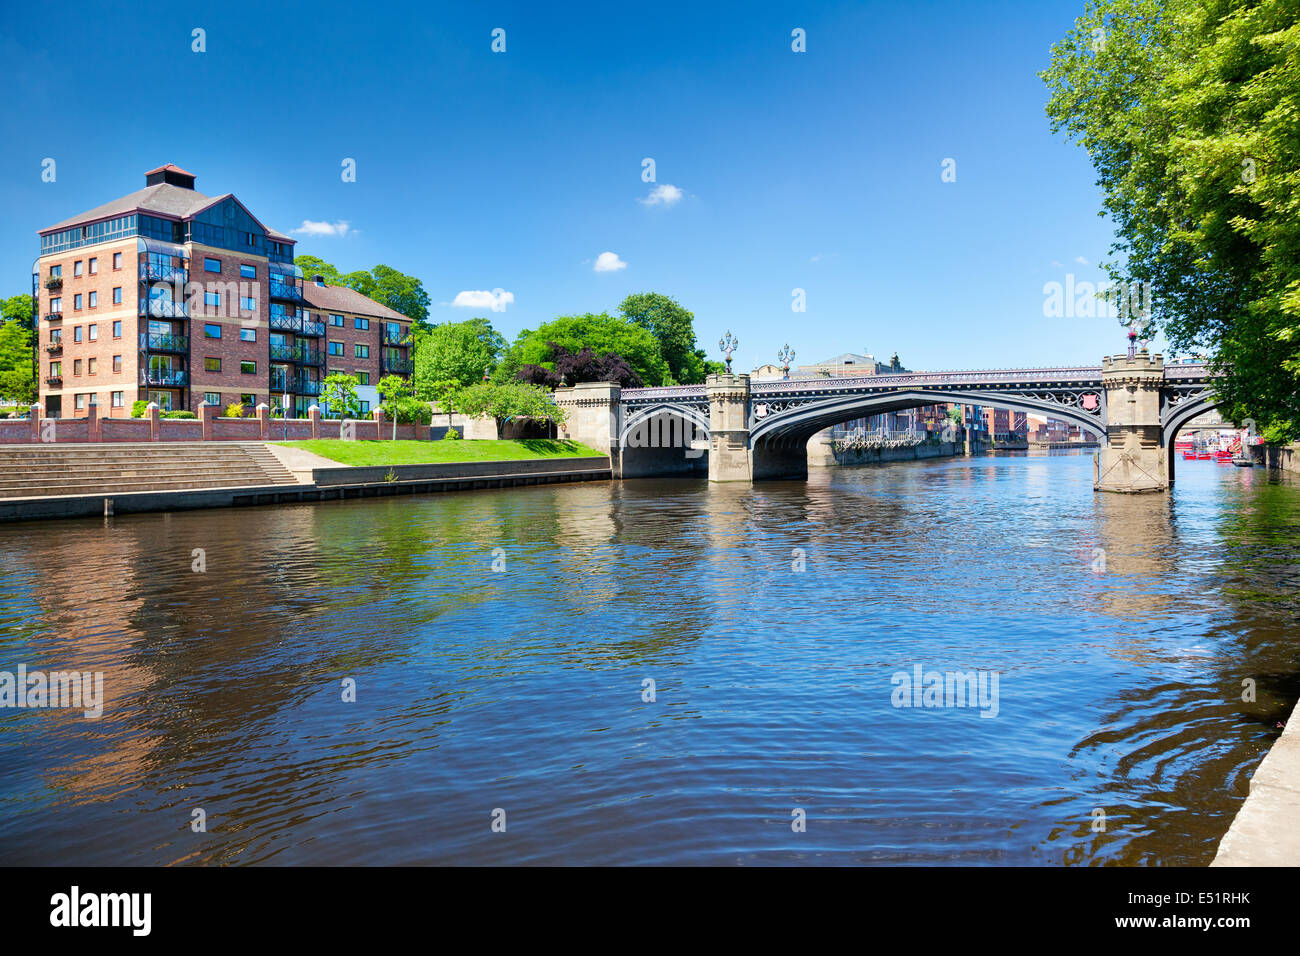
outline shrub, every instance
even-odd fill
[[[244,417],[245,407],[241,402],[233,402],[227,405],[223,413],[225,417],[232,418],[240,418]]]
[[[444,435],[442,440],[458,440],[462,437],[456,428],[450,427]]]
[[[195,413],[185,410],[161,412],[160,417],[166,419],[196,419],[197,417]]]
[[[149,404],[147,400],[138,400],[132,403],[131,416],[134,418],[139,418],[143,417]]]

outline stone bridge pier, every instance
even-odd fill
[[[1101,373],[1102,386],[1105,391],[1107,414],[1107,439],[1094,458],[1094,489],[1100,491],[1134,493],[1168,490],[1172,470],[1165,459],[1174,452],[1172,447],[1167,448],[1162,419],[1164,371],[1162,355],[1150,356],[1144,348],[1134,356],[1104,357]]]

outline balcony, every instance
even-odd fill
[[[50,375],[45,377],[45,383],[51,386],[58,387],[62,385],[63,379],[61,375]]]
[[[166,299],[151,299],[139,303],[139,315],[157,318],[183,318],[188,317],[188,304],[183,300],[178,302]]]
[[[187,370],[181,370],[161,368],[141,369],[140,384],[145,385],[167,387],[187,387],[189,383]]]
[[[323,337],[325,333],[324,323],[307,320],[300,312],[294,313],[278,311],[273,308],[269,315],[269,325],[272,330],[293,332],[299,335],[315,337]]]
[[[319,366],[323,364],[323,356],[320,350],[298,345],[281,345],[271,344],[270,349],[270,360],[275,361],[281,361],[304,365]]]
[[[294,394],[309,396],[320,396],[323,384],[319,381],[298,378],[290,381],[290,387],[289,391]]]
[[[406,359],[396,359],[386,356],[382,356],[381,361],[383,371],[390,372],[401,375],[412,375],[414,364],[412,360]]]
[[[60,322],[63,317],[61,312],[53,312],[45,314],[44,319],[48,322]]]
[[[44,348],[46,352],[52,355],[59,354],[62,352],[63,346],[61,341],[57,341],[49,344]]]
[[[187,354],[189,350],[189,336],[175,335],[161,333],[140,333],[140,350],[150,352],[169,352]]]
[[[409,333],[401,332],[395,333],[386,328],[383,333],[383,344],[389,346],[410,346],[410,341]]]
[[[140,276],[141,281],[150,283],[157,282],[169,284],[185,284],[188,280],[188,271],[185,267],[164,266],[151,262],[141,263]]]
[[[303,302],[303,293],[300,286],[276,281],[272,279],[269,283],[269,298],[298,303]]]
[[[47,290],[58,290],[62,288],[63,284],[63,280],[61,276],[51,276],[46,280],[44,285]]]

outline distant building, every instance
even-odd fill
[[[753,369],[750,374],[751,382],[761,382],[779,380],[784,379],[784,373],[782,367],[774,364],[766,364]]]
[[[847,377],[910,372],[902,366],[896,353],[887,364],[877,361],[875,357],[868,354],[845,353],[813,364],[799,366],[796,371],[798,377]],[[794,378],[796,373],[791,373]]]

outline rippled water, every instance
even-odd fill
[[[1296,638],[1300,484],[1259,471],[1182,461],[1171,496],[1094,495],[1088,456],[1048,455],[948,460],[814,473],[808,482],[721,487],[690,480],[538,487],[435,496],[0,526],[0,669],[103,671],[107,704],[99,721],[65,711],[0,710],[0,859],[7,863],[1063,863],[1206,864],[1300,688]],[[892,676],[922,668],[998,673],[997,717],[969,708],[894,708]],[[1244,678],[1256,680],[1256,702],[1241,701]],[[356,680],[357,701],[342,701],[344,679]],[[191,571],[194,548],[205,551],[206,572]],[[806,833],[791,828],[795,807],[806,812]],[[192,832],[194,810],[206,813],[207,832]],[[506,832],[492,832],[495,809],[505,810]],[[644,680],[655,681],[655,700],[642,701]]]

